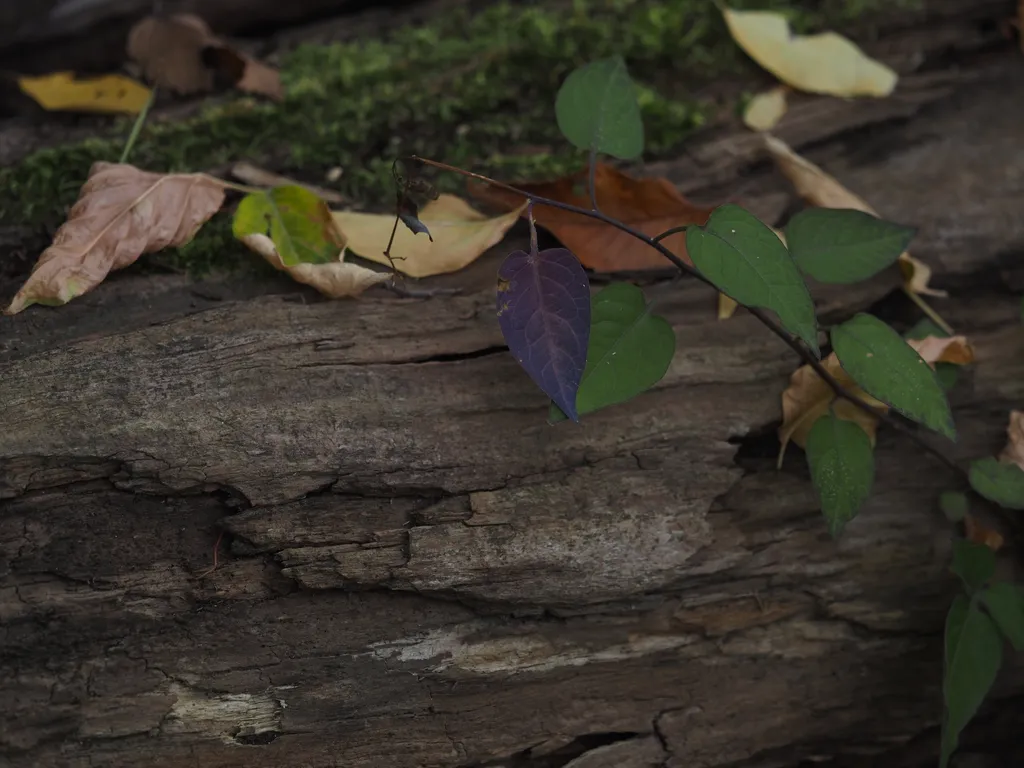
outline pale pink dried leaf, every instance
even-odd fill
[[[223,204],[225,193],[222,184],[213,178],[202,174],[165,175],[142,171],[130,165],[99,162],[94,164],[67,221],[58,230],[51,245],[41,255],[28,279],[4,313],[14,314],[34,303],[61,305],[87,292],[103,281],[109,272],[129,266],[142,254],[188,243],[195,233]]]

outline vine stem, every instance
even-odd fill
[[[125,164],[140,134],[149,112],[155,101],[157,94],[157,89],[155,86],[151,91],[148,99],[136,118],[119,160],[119,164]]]
[[[936,458],[952,471],[961,476],[966,476],[966,471],[950,458],[888,412],[876,409],[845,389],[841,383],[829,372],[811,350],[790,334],[760,308],[747,306],[747,310],[770,331],[779,338],[818,374],[835,395],[849,402],[855,407],[899,431],[925,451]],[[466,177],[523,197],[534,204],[560,209],[593,219],[614,227],[653,248],[682,272],[704,283],[716,291],[720,290],[715,284],[693,267],[682,260],[660,242],[662,236],[650,237],[625,223],[608,216],[597,210],[591,210],[559,201],[535,195],[484,175],[438,161],[413,155],[409,159],[415,162]],[[680,232],[686,228],[675,228]]]

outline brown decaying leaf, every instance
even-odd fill
[[[315,194],[327,203],[342,204],[347,201],[345,197],[334,190],[301,182],[267,170],[245,161],[241,161],[233,165],[230,170],[232,176],[250,185],[269,188],[284,186],[300,186]]]
[[[916,350],[921,357],[933,366],[937,363],[948,363],[960,365],[972,364],[975,360],[973,348],[965,336],[959,335],[950,337],[929,336],[922,339],[914,339],[908,340],[908,344]]]
[[[841,185],[836,179],[814,164],[796,153],[786,144],[770,134],[764,134],[765,145],[781,171],[791,182],[800,196],[813,205],[828,208],[855,209],[875,216],[879,215],[870,204]],[[930,288],[928,284],[931,276],[931,269],[905,251],[900,257],[899,267],[906,287],[914,293],[939,297],[948,296],[947,292]]]
[[[977,517],[968,513],[964,519],[965,535],[967,539],[975,543],[987,546],[994,551],[998,551],[1002,547],[1005,542],[1004,538],[1000,532],[988,526]]]
[[[1007,431],[1007,443],[999,457],[1001,462],[1017,464],[1024,471],[1024,411],[1011,411]]]
[[[240,238],[245,245],[263,257],[278,270],[286,272],[296,281],[313,287],[322,294],[331,298],[356,297],[372,286],[386,282],[391,278],[391,274],[386,272],[378,272],[362,266],[342,261],[344,253],[339,254],[339,261],[321,264],[304,263],[287,267],[283,264],[272,240],[264,234],[253,234]]]
[[[806,439],[815,421],[829,410],[830,404],[837,418],[855,422],[864,429],[874,445],[878,420],[845,400],[838,400],[830,387],[808,364],[799,368],[792,374],[790,384],[782,396],[783,421],[778,431],[781,445],[778,460],[780,467],[788,443],[792,441],[801,447],[805,447]],[[822,361],[822,365],[846,390],[880,411],[887,412],[889,407],[860,389],[842,368],[836,355],[832,353]]]
[[[282,100],[284,95],[279,73],[274,69],[259,62],[229,45],[214,35],[204,20],[192,14],[177,14],[165,18],[153,16],[142,19],[130,31],[127,44],[127,55],[140,65],[146,78],[155,85],[183,95],[212,91],[221,79],[227,81],[240,90]]]
[[[130,165],[99,162],[93,165],[67,220],[56,233],[52,244],[41,255],[30,276],[6,310],[5,314],[15,314],[33,303],[59,305],[85,293],[103,281],[108,273],[134,263],[141,254],[187,243],[203,223],[219,210],[224,200],[224,188],[218,180],[202,174],[164,175],[142,171]]]
[[[595,174],[596,200],[602,213],[625,223],[651,237],[675,227],[706,223],[713,209],[698,207],[688,201],[671,182],[663,178],[634,178],[606,164],[598,163]],[[548,230],[587,267],[599,272],[630,271],[667,267],[669,263],[656,250],[627,234],[599,221],[563,210],[538,205],[533,208],[536,223]],[[592,206],[588,189],[588,171],[549,182],[516,185],[526,192],[588,209]],[[522,196],[488,186],[474,184],[469,187],[475,196],[509,210],[523,204]],[[669,236],[661,242],[685,263],[691,263],[685,249],[685,232]]]

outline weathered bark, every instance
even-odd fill
[[[570,766],[577,768],[792,766],[805,759],[837,766],[877,765],[879,754],[896,750],[892,765],[917,765],[934,751],[940,703],[941,627],[951,592],[948,533],[933,500],[952,480],[940,465],[886,429],[879,435],[876,492],[838,543],[827,537],[797,448],[775,472],[771,433],[794,358],[747,314],[716,322],[711,293],[691,281],[649,289],[676,330],[679,350],[667,376],[650,394],[572,425],[546,426],[545,400],[502,348],[489,283],[499,254],[494,252],[455,279],[471,289],[466,296],[424,302],[381,297],[328,303],[283,282],[267,286],[195,285],[181,279],[115,275],[100,289],[58,310],[34,309],[0,323],[0,755],[11,766]],[[1017,319],[1024,282],[1024,161],[1019,56],[1006,52],[978,60],[968,74],[932,75],[931,97],[898,104],[907,125],[895,124],[873,104],[829,102],[830,120],[798,119],[822,112],[821,101],[801,103],[779,134],[824,164],[889,217],[921,227],[913,252],[932,264],[951,296],[940,309],[975,345],[979,361],[952,393],[961,439],[941,446],[961,461],[999,450],[1009,409],[1024,404],[1024,333]],[[746,134],[709,136],[685,161],[659,169],[699,196],[731,190],[764,215],[777,216],[790,197],[784,180],[753,158]],[[896,320],[908,318],[889,274],[855,290],[817,292],[829,319],[870,306]],[[1021,669],[1009,664],[996,695],[1006,703],[996,731],[974,731],[1006,751],[1020,725]],[[231,546],[217,570],[203,577],[220,528]]]

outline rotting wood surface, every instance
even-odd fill
[[[0,323],[0,757],[11,766],[232,766],[690,768],[795,766],[804,759],[835,766],[925,765],[937,742],[943,616],[951,594],[948,534],[933,501],[950,480],[942,467],[887,430],[879,436],[876,493],[837,544],[826,535],[797,448],[777,473],[757,436],[772,428],[794,359],[748,315],[717,323],[712,294],[690,281],[649,290],[678,333],[678,355],[654,392],[573,425],[546,426],[545,401],[503,349],[488,290],[427,302],[383,298],[321,303],[295,287],[205,285],[127,274],[59,310],[34,309]],[[999,450],[1009,409],[1024,404],[1024,334],[1017,315],[1024,284],[1024,152],[1020,147],[1022,60],[1007,52],[980,59],[966,84],[951,76],[944,100],[917,105],[907,125],[877,122],[854,133],[779,135],[797,145],[820,142],[810,154],[889,217],[921,227],[913,252],[933,265],[950,296],[941,311],[974,344],[980,361],[952,394],[961,437],[949,452],[962,460]],[[785,207],[785,181],[737,152],[731,172],[748,171],[737,189],[759,213]],[[1004,718],[987,743],[1012,750],[1024,677],[1012,666],[996,694]],[[855,292],[818,292],[832,321],[877,302],[897,283],[891,275]],[[716,148],[747,139],[711,136],[675,167],[657,169],[676,178]],[[219,526],[228,531],[231,553],[204,579]],[[493,278],[496,253],[457,278],[472,286]],[[899,299],[884,299],[875,309],[911,319]],[[727,163],[716,159],[719,189],[729,190]]]

